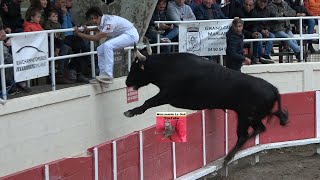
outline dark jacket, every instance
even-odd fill
[[[154,12],[152,16],[149,24],[148,31],[156,29],[156,26],[155,21],[165,21],[167,20],[166,15],[166,11],[159,12],[155,11]]]
[[[229,31],[228,31],[226,35],[227,39],[226,59],[226,67],[232,69],[239,71],[241,70],[242,64],[245,59],[244,52],[244,41],[243,43],[244,35],[242,34],[240,35],[235,33],[231,27]]]
[[[252,39],[252,34],[254,31],[255,33],[257,28],[255,27],[256,25],[256,23],[252,21],[248,21],[244,23],[243,33],[246,39]],[[253,10],[249,12],[248,12],[243,8],[245,7],[240,7],[242,8],[237,8],[233,15],[235,16],[233,17],[248,18],[252,18],[253,16],[252,17]]]
[[[9,28],[11,29],[13,33],[22,32],[23,30],[23,20],[21,14],[21,8],[19,4],[15,3],[12,1],[7,0],[3,0],[0,5],[1,6],[0,11],[1,16],[3,21],[4,28]],[[8,12],[5,12],[2,7],[3,7],[5,3],[8,8]]]
[[[298,0],[296,0],[294,3],[293,0],[285,0],[292,9],[296,11],[296,13],[304,13],[308,16],[310,16],[310,15],[307,10],[304,6],[305,5],[300,5],[300,1]]]
[[[256,3],[254,10],[253,8],[252,17],[255,18],[263,18],[270,17],[270,12],[267,8],[261,9]],[[257,21],[259,22],[255,22],[255,25],[253,31],[261,32],[262,30],[266,30],[270,31],[270,23],[272,23],[272,21]]]
[[[219,5],[215,3],[213,4],[212,4],[211,8],[207,8],[202,2],[200,5],[196,6],[195,11],[194,9],[194,13],[195,15],[197,20],[202,20],[219,19],[224,19],[226,18],[224,14],[223,14]],[[211,18],[208,11],[210,11],[212,12],[212,16]]]
[[[277,3],[271,2],[268,4],[267,8],[270,12],[271,17],[294,17],[296,16],[296,12],[289,6],[287,2],[283,1],[281,3]],[[270,28],[272,33],[273,32],[282,31],[291,30],[290,21],[291,20],[281,20],[277,21],[272,21]]]

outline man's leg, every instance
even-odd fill
[[[287,40],[288,45],[294,52],[295,53],[300,53],[300,47],[297,43],[296,40]],[[275,37],[282,38],[288,38],[293,37],[293,35],[291,31],[287,31],[287,33],[283,31],[276,31],[278,32],[274,32]]]
[[[252,62],[250,63],[254,64],[261,63],[259,62],[260,60],[262,49],[262,41],[257,41],[259,42],[253,42],[253,46],[252,51],[253,51],[252,58]],[[262,38],[262,34],[260,33],[259,32],[258,39],[261,39]]]
[[[109,79],[113,79],[114,58],[114,53],[113,51],[117,49],[121,49],[125,47],[131,46],[138,42],[139,38],[138,34],[135,30],[132,35],[127,34],[123,34],[117,37],[111,39],[107,41],[101,45],[97,48],[98,53],[98,57],[100,72],[100,77],[107,76],[111,78]]]
[[[314,19],[306,19],[304,20],[307,25],[307,28],[308,34],[312,34],[314,33],[315,21]],[[313,40],[308,40],[308,51],[309,49],[311,53],[315,53],[317,51],[313,48],[312,41]]]
[[[273,41],[266,41],[265,50],[265,54],[264,58],[272,59],[270,57],[271,52],[273,48]],[[269,32],[269,34],[268,38],[275,38],[275,35],[273,33]]]

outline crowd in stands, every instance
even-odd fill
[[[30,6],[25,13],[25,17],[22,17],[21,8],[22,0],[0,0],[1,31],[5,34],[13,33],[39,31],[54,29],[59,29],[72,28],[76,25],[72,21],[71,9],[73,4],[73,0],[30,0]],[[56,84],[70,84],[78,82],[85,83],[89,83],[89,79],[91,72],[89,57],[82,57],[71,59],[65,59],[56,61]],[[90,50],[89,42],[75,36],[73,32],[67,32],[63,33],[55,33],[54,46],[55,47],[54,56],[59,56],[82,52],[86,52]],[[30,88],[28,88],[26,82],[15,83],[13,79],[13,73],[11,68],[6,68],[6,81],[10,88],[8,93],[13,94],[21,92],[31,92]],[[10,38],[3,38],[4,46],[5,63],[12,63],[11,42]]]
[[[146,35],[150,39],[152,43],[156,43],[157,34],[160,34],[160,42],[169,42],[178,40],[178,29],[177,25],[167,24],[162,24],[158,27],[153,21],[180,21],[199,20],[222,19],[228,18],[232,19],[236,17],[243,18],[256,18],[279,17],[317,16],[320,14],[320,1],[314,0],[294,0],[232,0],[224,2],[224,4],[220,4],[220,0],[159,0],[150,22]],[[287,20],[285,21],[248,21],[243,24],[243,34],[245,39],[268,38],[286,38],[293,37],[295,33],[299,33],[299,21],[297,20],[293,21]],[[274,63],[271,57],[271,53],[273,50],[273,41],[260,41],[258,42],[254,42],[251,51],[250,63],[253,64],[270,63]],[[283,41],[284,51],[288,51],[292,50],[295,55],[298,63],[306,59],[301,59],[300,46],[296,40]],[[318,20],[308,19],[303,21],[303,29],[307,28],[306,32],[303,33],[313,34],[315,25]],[[309,52],[314,53],[317,51],[313,48],[312,40],[309,40],[307,45]],[[303,58],[307,57],[307,52],[304,52]],[[232,39],[234,36],[230,36]]]
[[[233,0],[226,0],[222,5],[220,0],[158,0],[157,4],[145,36],[150,39],[151,43],[157,43],[157,34],[160,34],[160,43],[178,41],[178,28],[177,24],[162,24],[158,27],[154,21],[181,21],[223,19],[227,18],[232,19],[236,17],[243,18],[287,17],[304,16],[320,16],[320,1],[316,0]],[[71,11],[73,4],[73,0],[30,0],[30,5],[23,18],[21,12],[21,6],[22,0],[0,0],[0,5],[1,27],[0,36],[4,34],[57,29],[73,28],[75,25],[72,19],[72,15]],[[271,21],[247,22],[243,24],[243,34],[246,39],[284,37],[293,37],[293,33],[299,33],[299,21]],[[61,84],[69,84],[77,82],[88,83],[91,71],[89,57],[85,56],[80,58],[58,60],[56,64],[56,83]],[[71,32],[56,33],[54,40],[55,51],[53,56],[59,56],[89,51],[89,42],[81,38],[70,31]],[[275,63],[270,57],[273,49],[273,41],[260,41],[253,43],[252,57],[241,57],[245,64]],[[25,82],[14,83],[13,79],[12,70],[6,68],[7,77],[7,84],[12,85],[11,90],[12,93],[17,93],[21,91],[30,91]],[[298,61],[302,61],[300,54],[300,46],[296,40],[288,40],[283,42],[284,46],[293,51]],[[5,63],[12,63],[11,44],[10,38],[3,38],[4,48]],[[303,25],[307,29],[302,33],[314,34],[314,28],[318,21],[313,19],[303,20]],[[229,56],[233,56],[233,53],[243,53],[243,48],[235,50],[229,47],[228,52]],[[308,50],[312,53],[317,52],[314,48],[311,39],[307,43]],[[235,34],[229,36],[230,43],[233,39],[236,42],[242,38]],[[171,52],[171,47],[167,46],[162,50],[166,52]],[[239,25],[242,21],[237,21]]]

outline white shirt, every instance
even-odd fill
[[[103,15],[101,18],[101,22],[98,28],[101,31],[99,32],[103,32],[107,33],[107,36],[110,37],[116,37],[122,34],[126,33],[126,31],[130,30],[134,27],[132,23],[126,19],[119,16],[113,15]]]

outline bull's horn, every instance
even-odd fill
[[[152,53],[152,51],[149,40],[147,39],[149,38],[145,38],[146,40],[146,44],[147,52],[150,56]]]
[[[137,50],[136,52],[137,54],[138,59],[142,61],[145,61],[146,59],[146,57]]]

